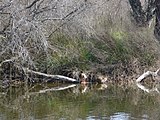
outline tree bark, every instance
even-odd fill
[[[130,5],[132,10],[132,14],[137,24],[141,26],[145,24],[145,12],[143,11],[142,6],[140,0],[129,0]]]
[[[132,14],[133,17],[135,21],[138,26],[148,26],[150,25],[150,21],[154,18],[155,15],[156,18],[155,23],[154,34],[157,40],[160,42],[160,0],[144,0],[146,1],[142,0],[129,0],[130,6],[131,6]]]
[[[160,42],[160,0],[156,0],[155,2],[156,8],[155,12],[156,14],[156,20],[155,23],[156,21],[155,26],[154,33],[157,40]]]
[[[136,22],[139,26],[145,26],[149,25],[150,20],[154,17],[155,11],[155,0],[146,0],[148,1],[144,0],[146,1],[142,0],[129,0],[130,5],[132,10],[132,14]]]

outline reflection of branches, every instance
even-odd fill
[[[89,86],[85,85],[81,92],[81,93],[85,93],[87,91],[88,87]]]
[[[144,91],[149,93],[149,89],[142,85],[143,84],[137,83],[136,85],[141,89]]]
[[[87,85],[81,85],[75,84],[71,84],[69,85],[54,87],[46,89],[39,90],[38,92],[29,92],[25,95],[32,95],[44,93],[55,91],[59,91],[66,90],[72,88],[76,88],[72,90],[74,91],[71,92],[76,93],[85,93],[89,91],[90,89],[91,91],[91,88],[89,84]],[[107,86],[106,84],[101,84],[100,88],[96,89],[99,90],[104,90],[108,87]]]
[[[155,87],[151,89],[150,89],[146,87],[140,83],[136,83],[137,86],[144,91],[148,93],[155,91],[158,93],[160,93],[160,92],[157,87]]]
[[[10,88],[8,92],[2,93],[4,92],[0,92],[0,98],[2,98],[4,99],[1,99],[0,104],[1,105],[7,108],[12,109],[18,109],[18,105],[19,101],[28,100],[30,99],[28,98],[36,97],[42,94],[52,93],[57,92],[63,91],[67,94],[65,95],[73,93],[73,96],[78,94],[82,94],[88,92],[89,92],[94,89],[95,91],[96,87],[99,91],[99,87],[101,87],[102,86],[92,85],[94,86],[87,84],[89,85],[82,86],[84,85],[74,84],[65,84],[67,85],[62,84],[58,84],[58,86],[55,86],[55,85],[51,87],[49,83],[48,85],[50,86],[44,86],[42,85],[43,88],[40,87],[39,84],[36,84],[36,85],[29,87],[28,86],[26,90],[24,87],[21,87],[15,88],[18,90],[13,90],[11,89],[16,89],[14,88]],[[9,100],[8,103],[7,101],[4,102],[7,102],[7,103],[4,104],[2,101],[5,100],[5,98],[9,95],[11,99],[6,99]],[[24,92],[19,92],[22,91]],[[102,85],[103,87],[103,84]],[[11,90],[11,92],[10,91]]]
[[[59,87],[53,88],[42,90],[41,90],[37,93],[44,93],[52,91],[59,91],[64,90],[75,87],[77,85],[75,84],[71,84],[73,85],[69,85],[65,87]]]
[[[140,83],[140,82],[149,76],[153,76],[152,77],[157,79],[158,80],[160,76],[160,69],[159,69],[155,72],[148,71],[142,74],[136,81],[136,85],[141,89],[144,91],[149,93],[155,91],[159,93],[160,93],[160,92],[157,88],[157,87],[151,89],[147,88]]]

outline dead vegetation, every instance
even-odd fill
[[[25,80],[28,82],[34,81],[33,77],[38,77],[32,74],[40,74],[43,76],[53,75],[59,74],[73,78],[79,79],[81,72],[88,74],[89,81],[95,80],[114,81],[122,81],[125,79],[136,79],[138,75],[151,66],[155,69],[159,69],[159,64],[155,65],[155,61],[159,60],[160,52],[160,46],[153,33],[155,24],[153,21],[150,28],[142,27],[138,27],[132,23],[132,17],[130,13],[130,3],[126,0],[119,0],[118,2],[115,0],[110,1],[98,0],[88,1],[80,0],[70,0],[72,1],[64,0],[60,1],[46,0],[29,0],[25,1],[13,0],[2,0],[0,6],[0,15],[2,16],[0,19],[1,24],[0,29],[0,62],[1,75],[0,79],[3,81],[28,78]],[[33,73],[28,76],[25,72],[27,71]],[[19,66],[16,69],[15,66]]]

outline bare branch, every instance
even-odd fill
[[[39,1],[41,0],[34,0],[30,5],[26,7],[26,9],[30,8],[34,5]]]
[[[136,82],[140,82],[146,78],[151,75],[151,76],[155,77],[159,77],[159,73],[160,69],[159,69],[155,72],[148,71],[141,75],[136,81]]]
[[[43,76],[46,77],[47,77],[57,80],[66,81],[76,83],[80,82],[79,81],[75,79],[64,76],[60,75],[55,75],[47,74],[39,72],[38,72],[31,70],[27,69],[29,68],[23,68],[23,69],[26,73],[30,73]]]
[[[85,9],[86,3],[84,3],[80,5],[81,6],[77,8],[72,11],[62,18],[60,19],[62,20],[66,20],[67,22],[71,20],[71,17],[70,19],[67,19],[73,15],[72,19],[73,18],[75,13],[79,14],[80,13]],[[62,23],[62,24],[57,27],[59,28],[57,28],[50,34],[48,38],[50,37],[58,30],[67,23],[65,22]],[[80,10],[82,9],[83,10],[78,13],[76,13]],[[83,7],[84,7],[84,8],[83,9]]]
[[[6,8],[10,6],[11,6],[11,2],[9,2],[5,4],[0,6],[0,11],[1,11]]]
[[[5,63],[12,62],[16,60],[17,59],[19,59],[17,57],[13,57],[13,58],[5,60],[0,63],[0,67]]]

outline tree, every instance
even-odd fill
[[[0,29],[0,36],[1,34],[0,43],[0,54],[1,58],[3,56],[0,60],[10,59],[12,57],[16,57],[21,60],[21,64],[29,64],[33,66],[34,66],[34,62],[32,60],[34,59],[34,55],[37,55],[37,53],[41,53],[39,54],[45,53],[45,55],[48,51],[48,48],[52,48],[53,46],[51,47],[48,42],[48,38],[56,31],[62,26],[65,24],[77,14],[86,8],[86,4],[87,3],[82,0],[75,4],[71,2],[65,0],[59,1],[61,0],[1,0],[0,3],[0,24],[1,22]]]
[[[160,41],[160,18],[159,20],[160,16],[160,1],[158,0],[129,0],[129,1],[131,8],[132,12],[131,12],[134,19],[137,25],[142,26],[148,26],[155,15],[156,18],[155,25],[154,33],[158,41]]]
[[[155,28],[154,32],[157,39],[160,41],[160,1],[158,0],[155,1],[156,9],[155,11],[156,15],[156,19]]]
[[[66,24],[77,15],[83,11],[87,8],[87,3],[83,0],[78,1],[77,3],[72,1],[60,0],[1,0],[0,3],[0,67],[1,67],[5,64],[7,68],[5,69],[10,71],[7,73],[11,73],[17,71],[13,68],[19,69],[22,73],[27,72],[25,68],[25,67],[30,68],[35,70],[37,67],[35,64],[36,59],[40,59],[39,57],[46,56],[42,58],[47,58],[49,54],[50,51],[54,51],[56,48],[52,45],[49,44],[49,39],[55,31],[56,31]],[[6,77],[3,73],[2,80]],[[12,66],[12,71],[10,68],[14,63],[14,67]],[[6,65],[7,62],[10,65]],[[9,75],[7,76],[11,76],[13,75]],[[7,79],[9,78],[11,77],[7,77]],[[59,80],[59,75],[58,78]]]

